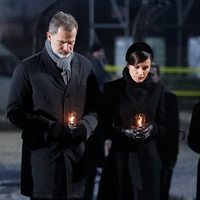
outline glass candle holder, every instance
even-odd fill
[[[67,123],[69,128],[72,130],[76,128],[77,124],[77,113],[75,112],[70,112],[68,118],[68,123]]]

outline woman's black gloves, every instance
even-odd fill
[[[148,138],[150,136],[153,129],[153,125],[152,124],[148,124],[146,127],[142,128],[138,127],[140,128],[126,129],[122,129],[122,133],[124,133],[128,138],[136,140],[144,140]]]
[[[131,128],[122,128],[118,126],[114,126],[114,127],[116,131],[121,133],[130,139],[140,141],[140,140],[144,140],[148,138],[151,134],[153,129],[153,125],[151,124],[147,124],[143,127],[139,127],[135,128],[137,127]]]

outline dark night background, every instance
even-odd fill
[[[71,13],[77,20],[79,24],[79,31],[75,50],[85,55],[89,46],[89,0],[72,0],[74,1],[64,0],[53,1],[47,0],[34,0],[34,4],[32,0],[1,0],[0,5],[1,5],[0,10],[1,11],[0,18],[0,38],[1,42],[14,52],[20,60],[32,54],[34,47],[35,24],[36,24],[39,17],[43,10],[47,8],[50,4],[55,3],[51,7],[50,12],[61,10]],[[156,7],[160,1],[161,7],[166,1],[169,4],[159,8],[157,12],[150,15],[149,19],[143,20],[137,29],[141,28],[142,33],[145,32],[145,36],[163,37],[166,42],[166,66],[176,66],[177,62],[177,49],[180,44],[177,32],[181,31],[182,36],[181,37],[182,55],[180,66],[187,66],[187,60],[185,55],[187,54],[187,41],[190,36],[200,36],[199,14],[200,2],[197,0],[192,1],[184,0],[176,0],[164,1],[148,0],[152,4],[148,10]],[[96,34],[101,43],[103,44],[110,64],[114,64],[114,41],[115,37],[124,35],[124,31],[121,29],[105,29],[96,29]],[[94,0],[94,7],[95,23],[118,23],[118,21],[109,0]],[[129,20],[130,20],[129,27],[129,34],[132,38],[133,24],[136,19],[138,12],[142,5],[142,0],[130,0],[129,5],[129,13],[130,11]],[[178,24],[178,21],[181,16],[178,11],[177,2],[180,2],[183,13],[187,8],[189,2],[193,2],[188,12],[181,25]],[[123,9],[125,0],[116,0],[117,5],[121,8],[122,13],[127,11]],[[148,23],[148,26],[144,28],[144,23]],[[45,20],[48,21],[48,15],[46,15]],[[158,17],[155,16],[159,13]]]
[[[75,47],[75,51],[87,56],[90,44],[97,40],[103,45],[109,65],[115,69],[116,61],[116,57],[124,61],[124,48],[125,39],[130,39],[131,42],[138,40],[147,40],[151,38],[160,40],[152,40],[151,44],[155,54],[155,59],[163,68],[168,70],[161,71],[162,81],[166,88],[177,94],[180,111],[181,134],[180,135],[180,151],[171,187],[171,193],[178,197],[169,200],[194,200],[195,195],[197,160],[199,155],[192,152],[187,145],[186,141],[191,115],[193,105],[199,100],[200,94],[200,28],[199,24],[200,14],[199,10],[200,6],[200,0],[0,0],[0,139],[0,200],[27,200],[19,195],[19,185],[21,150],[20,132],[13,127],[7,120],[5,116],[5,110],[12,73],[18,61],[31,55],[43,47],[49,20],[56,11],[61,10],[70,13],[77,19],[79,26],[79,30]],[[116,42],[118,38],[122,39],[122,47],[117,46]],[[191,42],[191,38],[194,39],[192,49],[187,45]],[[90,14],[94,11],[94,21],[92,24]],[[119,70],[119,74],[114,74],[114,78],[121,73],[121,68],[116,68]],[[196,71],[189,71],[190,67],[195,67]],[[89,6],[94,2],[94,10]],[[97,29],[98,25],[105,26]],[[172,69],[174,73],[167,73]],[[126,3],[130,3],[126,8]],[[125,28],[119,28],[120,25]]]

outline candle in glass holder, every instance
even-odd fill
[[[70,114],[69,112],[68,120],[68,124],[69,128],[73,130],[74,129],[76,128],[77,122],[77,116],[76,112],[71,112]]]
[[[137,113],[134,117],[134,126],[137,128],[143,128],[145,126],[146,122],[146,116],[144,114],[140,113],[138,115]]]

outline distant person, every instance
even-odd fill
[[[158,143],[158,147],[163,167],[161,174],[161,200],[169,200],[169,194],[170,188],[173,172],[173,170],[177,161],[178,152],[179,148],[179,112],[178,103],[176,95],[171,92],[167,91],[165,91],[165,100],[166,120],[167,132],[167,136],[164,140],[160,140]],[[153,81],[159,83],[160,81],[160,67],[157,63],[152,63],[150,71],[151,72]]]
[[[193,108],[192,115],[189,128],[188,141],[188,145],[192,150],[198,154],[200,154],[200,101],[198,101],[194,106]],[[200,198],[200,158],[198,162],[197,177],[197,181],[196,196],[196,200],[199,200]]]
[[[8,100],[7,111],[8,119],[15,125],[22,130],[22,139],[23,143],[22,150],[21,181],[21,193],[33,200],[84,200],[86,163],[85,162],[85,144],[87,140],[93,132],[97,124],[97,105],[99,93],[98,85],[96,79],[92,66],[88,59],[73,51],[78,30],[78,23],[72,15],[60,11],[55,13],[49,23],[49,26],[44,47],[40,52],[24,60],[17,65],[14,72]]]
[[[104,140],[101,128],[99,125],[95,130],[93,135],[89,138],[87,142],[88,152],[88,162],[89,164],[87,168],[88,174],[87,184],[86,191],[86,199],[89,200],[95,200],[98,190],[98,183],[95,179],[100,179],[101,175],[101,173],[104,163],[105,158],[104,151]],[[108,79],[108,75],[105,70],[106,59],[105,58],[105,53],[102,45],[98,43],[94,43],[89,49],[89,57],[88,57],[92,64],[97,78],[98,85],[100,89],[101,93],[103,93],[104,84]],[[100,102],[102,101],[101,99]]]
[[[112,143],[109,154],[107,158],[103,169],[99,192],[98,196],[98,200],[160,200],[160,178],[162,166],[157,146],[157,142],[166,137],[164,94],[164,89],[160,84],[153,81],[150,72],[151,66],[153,59],[153,50],[146,42],[135,42],[128,48],[125,56],[126,62],[123,72],[122,78],[109,82],[105,84],[104,92],[102,113],[100,121],[106,139],[110,139]]]
[[[101,91],[103,91],[104,86],[105,82],[107,82],[109,77],[105,70],[105,65],[107,64],[105,54],[104,49],[102,45],[98,43],[94,43],[89,49],[89,59],[91,62],[94,68],[98,83],[99,86]]]

